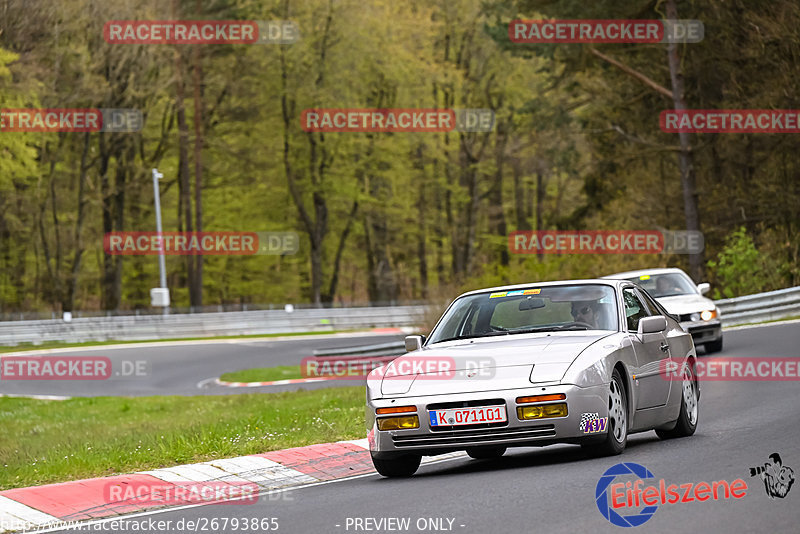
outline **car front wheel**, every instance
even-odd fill
[[[692,369],[688,364],[685,363],[682,376],[682,393],[680,413],[676,424],[674,428],[670,430],[655,430],[660,439],[667,439],[690,436],[694,434],[697,426],[699,409],[698,408],[698,401],[697,386]]]
[[[417,455],[409,455],[399,456],[392,458],[378,459],[373,454],[372,459],[373,465],[378,473],[385,477],[408,477],[414,474],[420,466],[421,460],[421,456]]]
[[[586,443],[583,447],[586,452],[593,456],[605,456],[621,454],[627,445],[627,427],[628,401],[621,374],[616,368],[612,373],[612,378],[609,388],[608,411],[608,432],[604,440],[599,443]]]

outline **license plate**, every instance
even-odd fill
[[[441,426],[454,426],[475,424],[482,423],[489,423],[506,422],[507,418],[505,406],[487,406],[489,407],[460,408],[441,410],[433,410],[429,411],[430,424],[432,427]]]

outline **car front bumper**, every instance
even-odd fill
[[[722,337],[722,329],[720,320],[712,320],[710,321],[689,321],[680,323],[681,327],[687,332],[691,334],[695,345],[717,341]]]
[[[608,417],[608,385],[581,388],[573,385],[533,386],[526,388],[488,392],[377,399],[368,401],[366,410],[367,432],[370,449],[375,457],[384,458],[404,454],[434,455],[479,446],[538,446],[556,443],[578,443],[605,436],[607,429],[602,432],[586,432],[580,428],[582,420]],[[447,407],[472,406],[505,405],[508,420],[504,423],[481,423],[476,425],[439,427],[430,426],[429,405],[440,406],[444,403]],[[517,417],[517,397],[563,393],[567,396],[564,401],[538,403],[534,405],[551,404],[561,402],[567,402],[568,416],[523,421]],[[420,428],[403,430],[381,431],[377,429],[377,418],[386,416],[375,416],[377,408],[415,405],[420,424]]]

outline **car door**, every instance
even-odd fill
[[[660,370],[666,368],[661,366],[666,364],[670,359],[670,351],[664,334],[660,332],[640,335],[637,333],[639,322],[642,318],[654,315],[644,303],[633,286],[623,288],[623,301],[625,313],[626,327],[637,361],[637,370],[635,374],[634,384],[636,389],[636,410],[666,405],[671,386],[670,381],[661,376]]]

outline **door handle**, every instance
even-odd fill
[[[669,345],[665,343],[662,343],[660,346],[661,351],[666,352],[668,352],[670,349]]]

